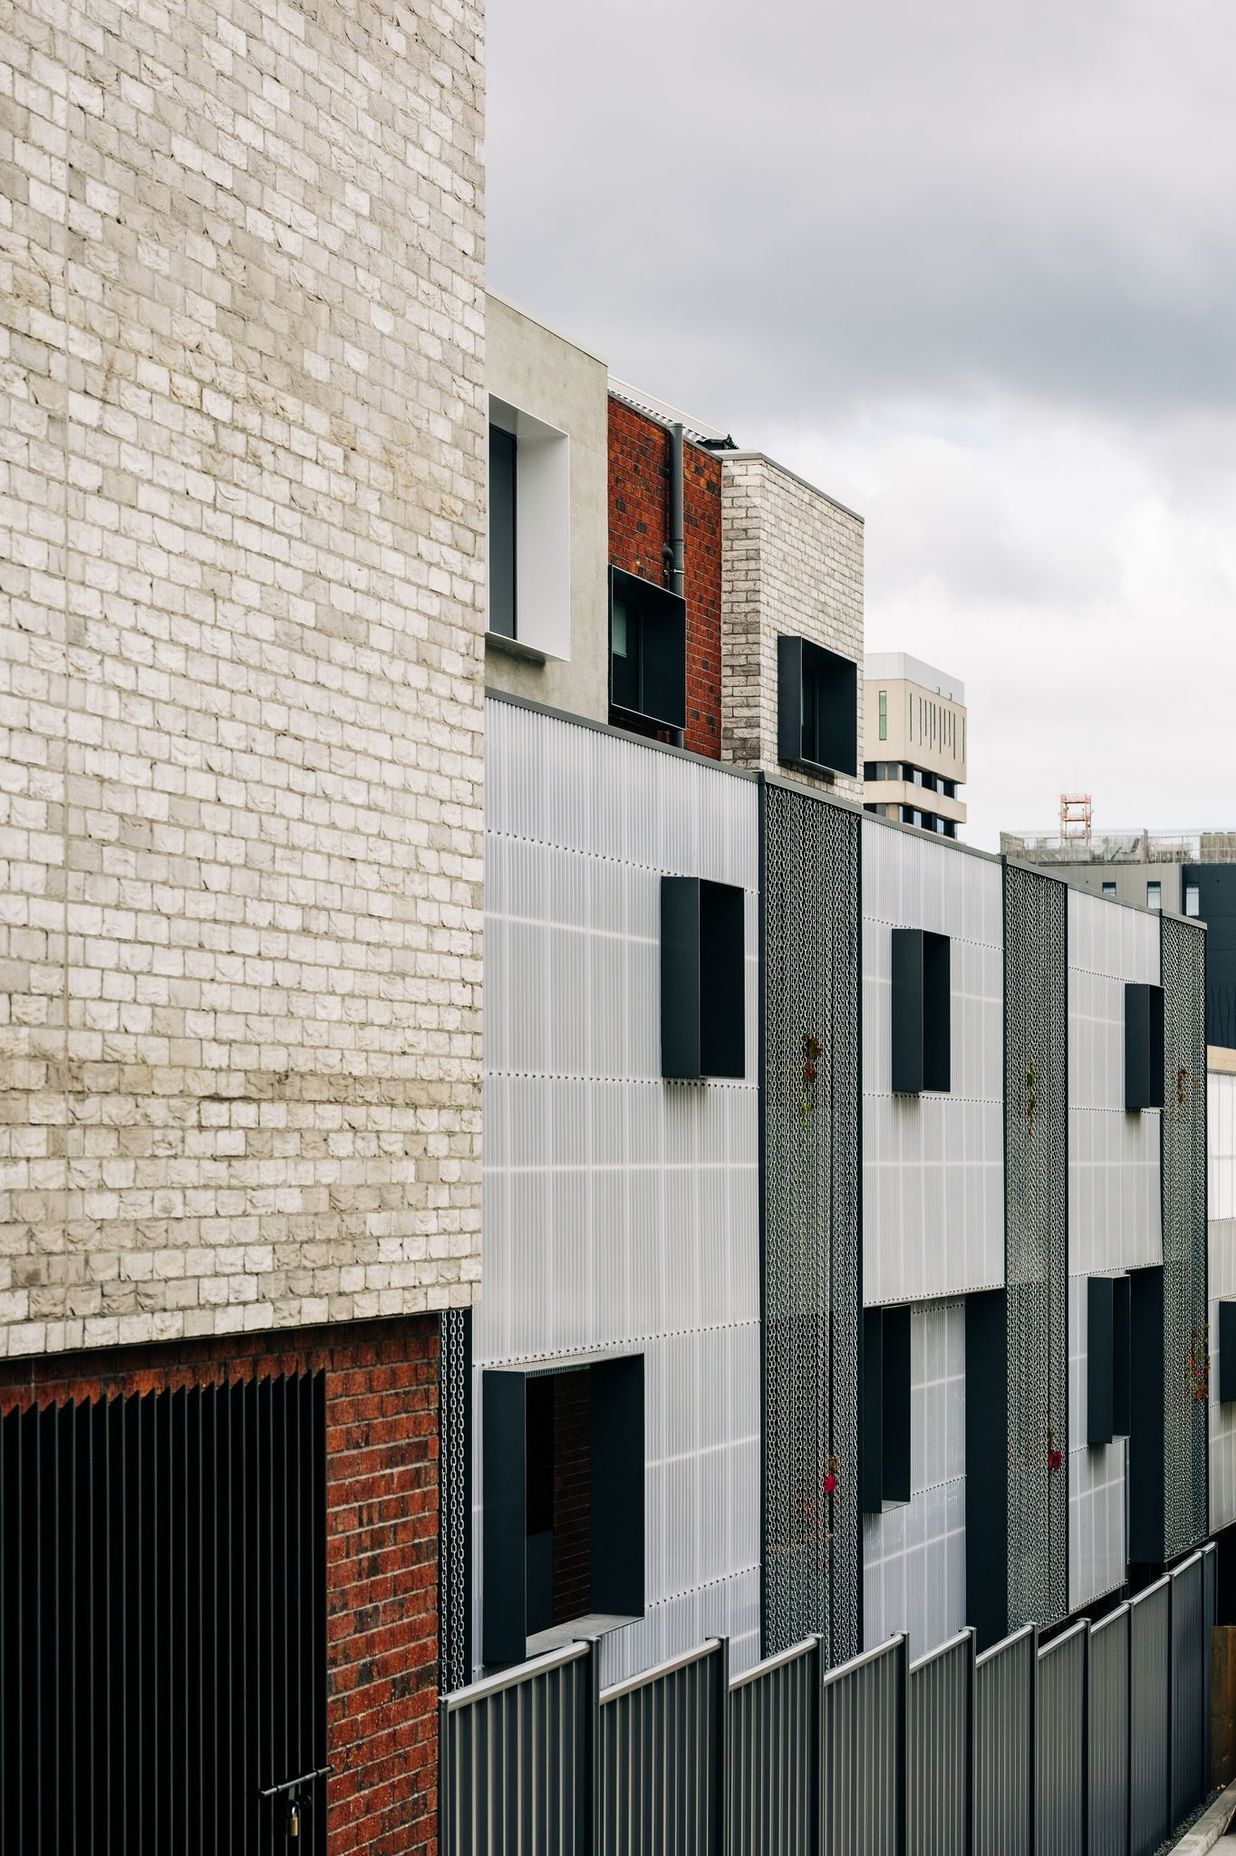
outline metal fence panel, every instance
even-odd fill
[[[728,1670],[725,1644],[713,1642],[700,1651],[619,1686],[603,1694],[599,1720],[600,1856],[712,1856],[723,1849]]]
[[[909,1674],[908,1846],[913,1856],[955,1856],[968,1848],[970,1811],[971,1731],[975,1638],[967,1630],[912,1667]]]
[[[1166,1579],[1136,1597],[1130,1604],[1130,1856],[1151,1856],[1170,1829],[1168,1718],[1169,1714],[1169,1631],[1170,1595]]]
[[[1033,1766],[1035,1687],[1037,1668],[1037,1642],[1034,1627],[1027,1626],[1013,1637],[985,1652],[976,1664],[975,1741],[974,1856],[1033,1856]]]
[[[818,1739],[816,1713],[821,1662],[827,1659],[821,1647],[811,1641],[764,1664],[735,1684],[730,1695],[731,1849],[745,1856],[809,1856],[814,1848],[815,1774]]]
[[[1171,1807],[1173,1824],[1180,1822],[1206,1794],[1208,1774],[1205,1769],[1206,1716],[1209,1710],[1208,1691],[1203,1691],[1204,1574],[1201,1556],[1195,1556],[1171,1573]]]
[[[902,1856],[904,1809],[906,1677],[906,1639],[900,1636],[827,1675],[820,1690],[820,1840],[829,1856]]]
[[[1085,1847],[1085,1735],[1087,1626],[1082,1622],[1040,1651],[1038,1678],[1038,1715],[1036,1739],[1036,1823],[1038,1856],[1074,1856]]]
[[[1089,1839],[1088,1856],[1128,1856],[1129,1714],[1129,1611],[1125,1605],[1092,1628],[1089,1644],[1087,1746]]]
[[[1212,1638],[1216,1615],[1217,1550],[1212,1542],[1203,1550],[1203,1641],[1202,1646],[1203,1666],[1204,1728],[1204,1779],[1208,1789],[1213,1782],[1211,1770],[1211,1713],[1210,1709]]]
[[[444,1702],[441,1715],[442,1856],[584,1856],[589,1849],[589,1790],[595,1653],[583,1643],[512,1675],[459,1690]]]

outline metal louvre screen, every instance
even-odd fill
[[[763,787],[764,1191],[763,1275],[764,1419],[764,1532],[763,1629],[765,1655],[776,1653],[815,1633],[825,1636],[831,1662],[841,1662],[859,1650],[860,1544],[858,1432],[861,1232],[859,816],[779,786]]]
[[[830,1673],[821,1686],[820,1807],[820,1848],[833,1856],[900,1856],[905,1849],[906,1815],[908,1677],[906,1640],[902,1636]]]
[[[1038,1856],[1073,1856],[1085,1848],[1086,1796],[1087,1625],[1082,1622],[1039,1652],[1036,1752],[1036,1823]]]
[[[1128,1837],[1129,1739],[1129,1653],[1130,1615],[1124,1607],[1092,1628],[1089,1644],[1087,1750],[1089,1839],[1087,1856],[1127,1856]]]
[[[1167,1582],[1162,1582],[1134,1598],[1129,1607],[1130,1652],[1129,1671],[1129,1811],[1131,1856],[1153,1856],[1170,1829],[1170,1715],[1171,1601]]]
[[[908,1770],[909,1789],[908,1850],[911,1856],[953,1856],[970,1848],[971,1839],[972,1738],[975,1661],[973,1632],[967,1631],[912,1666],[909,1673]]]
[[[439,1623],[440,1691],[451,1692],[471,1679],[471,1367],[471,1310],[451,1309],[441,1316],[439,1368],[440,1448],[439,1521]]]
[[[725,1842],[725,1772],[728,1743],[728,1664],[726,1646],[718,1643],[687,1659],[603,1694],[599,1714],[599,1856],[719,1856]]]
[[[1007,1628],[1055,1623],[1068,1612],[1068,1468],[1049,1469],[1049,1450],[1067,1451],[1068,1114],[1067,1109],[1067,890],[1063,882],[1008,865],[1005,871],[1005,951],[1006,1279],[1008,1406],[1007,1501]]]
[[[323,1378],[307,1376],[12,1411],[0,1419],[0,1847],[30,1856],[104,1850],[151,1856],[177,1850],[252,1856],[284,1845],[293,1798],[287,1783],[297,1779],[300,1847],[313,1856],[326,1851],[325,1410]]]
[[[1161,921],[1161,969],[1164,998],[1164,1105],[1161,1115],[1161,1164],[1163,1209],[1164,1433],[1164,1559],[1174,1557],[1205,1540],[1208,1530],[1207,1398],[1216,1394],[1208,1385],[1210,1344],[1207,1299],[1206,1057],[1204,1038],[1205,935],[1187,920],[1165,915]]]
[[[730,1692],[731,1777],[731,1852],[777,1851],[780,1856],[811,1856],[816,1847],[815,1765],[819,1744],[816,1718],[820,1675],[817,1645],[808,1643],[742,1677]]]

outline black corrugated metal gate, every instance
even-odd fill
[[[326,1845],[325,1594],[325,1400],[320,1373],[15,1411],[0,1418],[0,1851],[28,1856],[169,1856],[176,1851],[255,1856],[291,1849],[324,1856]]]

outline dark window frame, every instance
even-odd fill
[[[619,717],[680,735],[686,724],[686,599],[669,589],[612,565],[609,570],[609,693],[611,710]],[[622,651],[616,651],[616,612],[621,612]]]
[[[489,581],[488,630],[495,635],[517,640],[518,631],[518,441],[515,434],[491,420],[489,424]],[[499,575],[502,583],[496,597],[495,588]],[[509,503],[509,523],[506,519],[506,507]]]
[[[896,1094],[948,1093],[951,1088],[951,942],[946,935],[921,929],[893,928],[891,960],[892,1003],[891,1016],[892,1064],[891,1090]]]
[[[857,721],[858,663],[796,634],[778,637],[778,756],[781,762],[820,776],[858,776]]]

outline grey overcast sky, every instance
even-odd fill
[[[1236,824],[1232,722],[1236,661],[1236,12],[1234,0],[861,0],[845,7],[781,0],[489,0],[488,271],[492,286],[607,358],[612,371],[770,453],[866,515],[867,648],[909,650],[964,679],[970,711],[970,841],[993,847],[1001,827],[1053,826],[1062,788],[1093,792],[1097,826]]]

